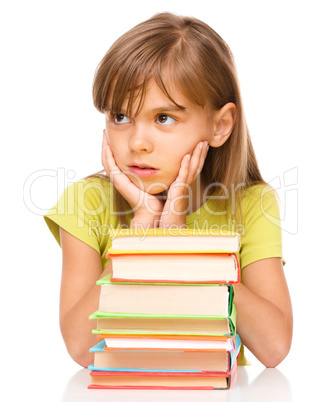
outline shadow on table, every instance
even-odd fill
[[[239,367],[237,374],[229,390],[204,391],[190,390],[179,391],[175,390],[171,391],[167,390],[162,391],[140,390],[88,390],[87,387],[90,383],[90,379],[89,370],[83,369],[74,374],[69,381],[62,397],[61,402],[100,402],[104,401],[121,402],[129,401],[149,402],[170,401],[177,402],[181,400],[185,402],[255,402],[271,402],[292,402],[292,394],[290,384],[286,377],[277,369],[264,369],[253,381],[249,382],[247,367]]]

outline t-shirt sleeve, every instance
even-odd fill
[[[242,268],[256,261],[268,258],[277,257],[282,258],[282,249],[281,226],[278,199],[274,190],[269,185],[258,185],[251,188],[244,200],[242,204],[243,224],[243,228],[244,232],[241,240],[240,259],[240,264]]]
[[[99,232],[101,215],[107,208],[108,198],[106,195],[106,188],[99,180],[83,180],[72,184],[65,189],[56,205],[49,211],[45,214],[44,218],[49,228],[60,246],[59,226],[68,232],[93,248],[100,253]]]

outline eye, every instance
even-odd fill
[[[165,126],[171,125],[175,123],[176,122],[175,119],[165,114],[159,114],[156,120],[157,122],[158,123]]]
[[[130,118],[124,114],[114,114],[113,116],[113,120],[115,123],[116,124],[123,124],[130,123]]]

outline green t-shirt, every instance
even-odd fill
[[[225,211],[218,207],[218,197],[213,193],[199,209],[186,217],[186,223],[189,228],[206,229],[223,234],[227,232],[235,232],[240,235],[241,245],[238,255],[241,269],[258,260],[274,257],[282,257],[281,231],[278,202],[275,193],[269,185],[258,184],[242,191],[241,210],[238,206],[238,203],[233,194],[225,194],[229,201],[229,208]],[[113,186],[109,181],[99,178],[90,178],[73,183],[63,192],[58,202],[44,217],[49,228],[60,246],[59,226],[94,249],[100,254],[103,268],[105,268],[109,261],[106,257],[107,251],[111,245],[111,233],[120,227],[119,215],[115,209],[113,199]],[[239,364],[247,364],[242,344]]]
[[[229,231],[236,232],[240,235],[241,245],[238,255],[241,269],[255,261],[272,257],[282,257],[282,245],[278,202],[274,191],[267,185],[259,184],[242,191],[241,215],[233,194],[227,194],[229,201],[229,207],[226,212],[217,206],[217,198],[214,192],[199,209],[187,216],[186,223],[189,228],[209,229],[223,234]],[[105,257],[108,249],[111,245],[111,233],[120,227],[119,215],[115,209],[113,199],[113,186],[109,181],[98,178],[90,178],[73,183],[65,189],[58,202],[44,217],[47,225],[60,245],[59,230],[60,226],[74,236],[93,248],[100,254],[103,268],[107,265],[108,261]],[[233,214],[233,207],[238,214]]]

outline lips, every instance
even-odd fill
[[[158,173],[158,169],[152,167],[145,164],[132,164],[134,165],[130,165],[129,168],[130,172],[142,178],[148,178],[153,176],[157,174]]]

